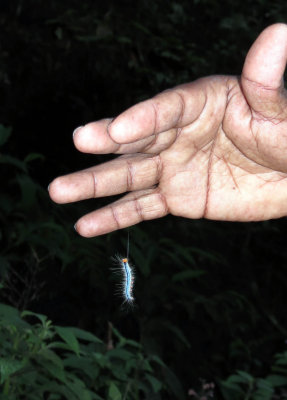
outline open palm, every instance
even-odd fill
[[[88,124],[74,132],[74,143],[80,151],[99,154],[110,153],[123,154],[112,161],[78,172],[55,179],[49,189],[51,198],[58,203],[63,203],[129,192],[118,201],[82,217],[77,223],[77,230],[82,236],[91,237],[135,224],[141,221],[161,217],[169,213],[190,218],[206,218],[219,220],[242,221],[261,220],[280,217],[287,214],[287,98],[284,91],[283,78],[287,56],[287,25],[277,23],[263,31],[248,53],[241,77],[223,76],[211,76],[166,91],[129,109],[113,120],[107,119]]]

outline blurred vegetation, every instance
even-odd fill
[[[73,205],[57,206],[49,202],[46,187],[55,176],[102,162],[110,157],[78,154],[72,147],[71,133],[75,127],[89,121],[115,115],[130,105],[176,84],[214,73],[240,74],[245,55],[252,42],[262,29],[271,23],[283,21],[287,14],[287,2],[261,0],[241,2],[228,0],[217,2],[213,0],[176,1],[109,1],[103,2],[67,0],[45,2],[41,0],[12,0],[0,2],[1,41],[0,46],[0,165],[1,176],[0,211],[0,388],[4,397],[10,399],[165,399],[193,399],[260,400],[287,398],[286,365],[287,318],[285,308],[287,297],[287,276],[286,219],[246,224],[188,220],[168,217],[158,221],[151,221],[130,229],[131,257],[136,267],[136,309],[131,313],[122,312],[119,299],[113,295],[118,279],[112,275],[110,257],[118,252],[125,252],[127,232],[123,231],[93,239],[82,239],[71,228],[79,216],[106,203],[107,199],[93,200]]]
[[[0,375],[0,384],[3,388],[3,398],[11,400],[18,400],[23,398],[36,399],[98,400],[105,399],[109,400],[122,399],[157,398],[158,391],[167,392],[171,384],[167,378],[168,374],[173,375],[157,356],[147,357],[142,348],[137,342],[124,338],[110,323],[109,328],[109,340],[106,346],[99,338],[79,328],[69,327],[53,326],[46,316],[27,311],[20,313],[17,309],[0,303],[0,336],[1,342]],[[166,371],[166,377],[162,377],[162,383],[154,375],[161,375],[156,369]],[[31,324],[26,321],[27,316],[38,321]]]

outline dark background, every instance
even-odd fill
[[[0,266],[4,287],[0,294],[1,300],[22,309],[28,308],[47,315],[57,324],[78,326],[91,331],[104,339],[107,334],[107,324],[110,320],[125,336],[141,342],[147,352],[159,355],[175,373],[185,392],[191,387],[199,387],[202,379],[213,381],[225,378],[238,369],[249,371],[255,377],[269,373],[274,354],[286,350],[287,251],[286,242],[287,227],[286,219],[256,223],[221,223],[210,221],[192,221],[171,217],[145,223],[130,229],[131,253],[137,276],[135,291],[137,306],[133,313],[123,313],[120,307],[121,300],[114,296],[116,279],[110,270],[110,257],[119,252],[125,253],[127,231],[119,232],[93,239],[81,239],[73,230],[73,223],[84,213],[107,203],[110,199],[94,200],[73,205],[56,206],[49,199],[45,188],[54,177],[105,161],[111,156],[80,155],[72,146],[72,132],[78,126],[97,119],[115,116],[126,108],[167,88],[210,74],[240,74],[246,53],[257,36],[268,24],[287,21],[286,1],[193,0],[169,1],[129,1],[23,0],[1,1],[0,7],[0,123],[12,129],[12,135],[2,148],[0,156],[1,165]],[[20,174],[16,160],[26,163]]]

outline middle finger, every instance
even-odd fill
[[[158,183],[161,173],[161,159],[159,155],[153,156],[136,154],[134,155],[126,155],[100,165],[77,172],[56,178],[51,184],[49,190],[50,195],[53,200],[58,203],[68,203],[93,198],[108,196],[136,190],[146,189],[151,187]]]

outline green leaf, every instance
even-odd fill
[[[256,400],[271,400],[273,396],[274,390],[270,382],[265,379],[258,379],[257,382],[257,386],[258,388],[254,394],[253,399]]]
[[[56,37],[57,37],[58,40],[62,40],[63,38],[63,29],[61,27],[57,27],[54,32]]]
[[[30,328],[30,325],[25,321],[20,318],[20,314],[18,310],[15,308],[11,306],[1,303],[0,304],[0,320],[4,321],[7,325],[13,325],[17,327],[18,328]]]
[[[75,377],[73,377],[73,382],[69,381],[68,386],[71,391],[77,396],[79,400],[91,400],[92,398],[89,391],[88,391],[84,382],[79,379]]]
[[[0,304],[0,320],[1,318],[5,319],[5,320],[10,318],[13,317],[19,316],[19,311],[15,308],[11,306],[1,303]]]
[[[0,163],[5,164],[11,165],[16,167],[21,170],[27,173],[27,168],[24,162],[21,161],[14,157],[7,155],[0,154]]]
[[[265,379],[274,387],[283,386],[287,385],[287,378],[286,376],[278,375],[270,375]]]
[[[47,316],[46,316],[42,314],[32,312],[32,311],[25,310],[21,313],[21,317],[23,318],[27,316],[33,316],[40,320],[43,326],[46,326],[47,322]],[[49,320],[48,322],[50,322]]]
[[[10,376],[17,371],[23,368],[23,367],[25,363],[22,361],[15,360],[9,359],[0,358],[0,384],[3,384],[9,376]]]
[[[131,339],[125,339],[125,346],[129,345],[130,346],[138,348],[136,349],[140,349],[142,348],[141,344]]]
[[[123,381],[123,382],[128,380],[129,378],[127,372],[127,368],[125,364],[124,366],[121,364],[114,364],[112,368],[111,367],[111,372],[113,376],[114,377],[119,381]]]
[[[108,394],[108,400],[122,400],[122,396],[120,391],[114,382],[111,382],[109,387]]]
[[[85,340],[91,342],[98,343],[102,343],[102,340],[97,337],[91,333],[87,331],[83,330],[79,328],[73,327],[69,327],[70,331],[79,339]]]
[[[238,383],[241,383],[246,384],[246,378],[235,374],[233,375],[231,375],[223,382],[225,386],[229,386],[230,388],[235,384],[234,388],[236,388]]]
[[[187,348],[190,348],[190,344],[188,340],[183,333],[178,327],[171,324],[170,322],[166,321],[161,324],[168,330],[174,333],[179,340],[183,343],[184,343]]]
[[[38,353],[38,355],[42,356],[45,359],[50,361],[57,366],[62,369],[63,369],[64,365],[62,359],[53,351],[47,348],[42,348]]]
[[[52,349],[52,348],[57,349],[67,350],[70,351],[71,349],[70,345],[69,345],[65,342],[55,341],[51,343],[47,346],[47,348]]]
[[[116,38],[119,43],[128,44],[132,44],[133,42],[131,38],[124,36],[119,36]]]
[[[59,380],[64,383],[68,382],[67,381],[64,369],[48,361],[46,361],[43,359],[37,359],[38,363],[42,365],[42,367],[46,370],[55,378]]]
[[[166,368],[166,364],[156,355],[152,355],[148,357],[150,358],[149,359],[154,362],[161,366],[161,367]]]
[[[10,266],[10,265],[9,261],[5,258],[1,256],[0,257],[0,277],[4,275],[7,270],[8,272],[8,270]]]
[[[66,327],[54,326],[55,330],[59,336],[63,339],[73,352],[74,351],[78,356],[80,353],[80,348],[79,343],[74,333],[73,334],[73,329]]]
[[[287,352],[282,352],[284,353],[277,354],[275,358],[276,358],[276,360],[275,364],[278,365],[287,365]]]
[[[168,386],[169,386],[175,397],[176,398],[181,400],[185,400],[186,398],[185,393],[181,384],[176,376],[170,369],[166,367],[163,371],[165,377],[165,381]]]
[[[109,358],[118,358],[123,360],[127,360],[134,357],[133,353],[130,352],[124,349],[114,348],[116,349],[109,350],[107,354]]]
[[[237,374],[240,376],[244,379],[249,383],[252,383],[254,380],[254,378],[248,373],[244,371],[239,370],[238,369]]]
[[[158,379],[151,375],[148,374],[147,373],[146,378],[149,382],[151,385],[153,389],[154,393],[156,393],[160,391],[162,387],[162,384]]]
[[[107,358],[106,355],[104,355],[100,353],[92,353],[92,357],[101,368],[110,368],[110,362]]]
[[[24,163],[28,163],[35,160],[44,160],[45,158],[42,154],[38,153],[30,153],[25,157],[24,162]]]
[[[73,393],[69,390],[67,386],[59,383],[55,381],[49,380],[49,382],[37,387],[36,391],[37,395],[37,400],[43,398],[43,393],[49,393],[49,395],[48,399],[50,400],[54,399],[61,400],[64,398],[67,400],[79,400],[79,398],[78,397],[73,395]],[[62,396],[58,396],[59,393]]]
[[[207,260],[211,261],[215,263],[224,263],[224,259],[218,255],[202,249],[194,247],[191,247],[192,252],[197,254],[201,256],[203,260]]]
[[[272,367],[272,372],[276,373],[280,373],[284,375],[287,375],[287,368],[281,367],[275,365],[275,366]]]
[[[202,270],[187,270],[180,272],[173,275],[172,280],[174,282],[184,281],[188,279],[191,279],[196,278],[206,273],[206,271]]]
[[[94,380],[98,377],[100,370],[100,369],[90,358],[84,357],[79,358],[78,356],[72,355],[70,356],[69,356],[63,361],[63,365],[72,369],[80,371],[88,376],[93,380]]]
[[[138,30],[142,31],[148,35],[151,35],[151,32],[147,29],[145,25],[143,25],[138,22],[134,20],[133,19],[132,25],[136,27]]]
[[[21,206],[25,209],[29,209],[29,211],[32,207],[36,208],[35,207],[37,201],[36,199],[37,193],[37,186],[35,182],[28,176],[23,174],[17,176],[17,181],[21,190]]]
[[[245,392],[242,389],[239,384],[226,380],[227,381],[221,382],[221,386],[222,386],[237,393],[244,395]]]
[[[140,356],[139,358],[141,359],[140,361],[141,367],[142,365],[142,370],[148,372],[152,373],[153,372],[153,368],[151,366],[150,361],[146,359],[142,360]],[[138,365],[139,364],[139,360],[137,360]]]
[[[12,132],[12,128],[10,127],[5,127],[4,125],[0,124],[0,146],[4,145],[7,141],[9,137],[10,137]]]

